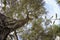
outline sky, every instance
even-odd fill
[[[48,18],[52,16],[54,16],[53,19],[55,19],[55,14],[57,13],[59,19],[60,17],[60,8],[56,1],[54,0],[44,0],[45,2],[45,7],[47,11],[48,9]],[[55,23],[55,24],[59,24],[59,20],[58,19]]]

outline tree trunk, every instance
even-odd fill
[[[16,30],[16,29],[21,27],[25,24],[30,20],[32,20],[32,19],[28,17],[28,16],[27,14],[27,18],[22,20],[18,20],[12,19],[8,17],[7,17],[4,15],[0,13],[0,40],[6,40],[7,37],[9,33]]]
[[[0,40],[6,40],[7,35],[10,33],[11,30],[9,28],[4,28],[4,29],[1,28],[0,30]],[[1,30],[1,29],[3,29]]]
[[[14,32],[15,40],[18,40],[17,34],[15,30]]]

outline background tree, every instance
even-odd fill
[[[34,23],[34,25],[35,25],[36,22],[35,23],[33,21],[39,20],[40,22],[37,23],[41,24],[41,21],[42,21],[42,16],[43,14],[47,13],[45,12],[45,8],[43,7],[44,1],[43,0],[4,0],[2,2],[4,4],[4,7],[2,7],[2,10],[3,10],[5,16],[6,15],[7,17],[13,18],[19,20],[19,19],[23,19],[26,18],[26,14],[28,14],[29,13],[29,17],[33,18],[33,20],[32,21],[29,21],[29,23],[28,24],[31,23],[31,24]],[[41,26],[42,30],[44,29]],[[39,27],[39,25],[36,24]],[[33,28],[34,26],[32,27]],[[39,31],[39,30],[36,30]],[[37,29],[39,29],[37,28]],[[8,20],[9,21],[9,20]],[[12,27],[11,27],[12,28]],[[33,29],[32,29],[33,30]]]

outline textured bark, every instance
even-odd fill
[[[15,36],[15,40],[18,40],[18,37],[16,31],[14,31]]]
[[[9,33],[15,30],[20,27],[21,27],[26,23],[28,22],[29,18],[24,19],[22,20],[18,20],[12,19],[8,17],[7,17],[4,15],[0,13],[0,40],[6,40],[7,37]]]

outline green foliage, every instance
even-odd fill
[[[57,36],[60,32],[59,29],[60,31],[60,26],[56,25],[53,25],[53,34],[54,32]]]
[[[6,3],[7,5],[6,0],[4,0],[3,5],[4,3],[4,7],[2,8],[5,12],[6,8]]]
[[[60,0],[55,0],[59,3],[60,3]]]
[[[16,12],[18,14],[18,18],[22,19],[21,18],[20,16],[24,17],[25,14],[25,17],[27,13],[31,13],[30,16],[31,18],[31,16],[37,18],[38,18],[38,16],[45,13],[45,8],[43,6],[44,3],[43,0],[18,0],[20,1],[15,0],[11,1],[13,0],[6,1],[8,0],[4,0],[4,4],[5,6],[2,8],[4,9],[7,16],[12,17],[13,17],[13,16]],[[7,6],[5,5],[9,4],[10,8],[5,7]],[[5,3],[8,2],[7,4]],[[22,16],[22,14],[23,14],[23,15]]]

